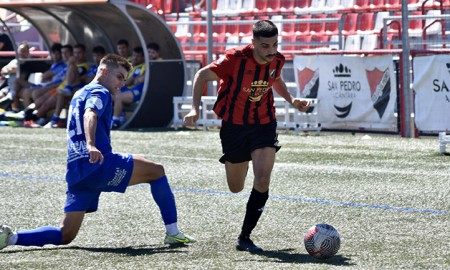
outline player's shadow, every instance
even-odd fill
[[[111,253],[124,255],[129,256],[136,256],[156,254],[163,253],[169,253],[173,254],[186,252],[179,248],[186,247],[186,245],[173,245],[161,247],[160,246],[156,247],[150,247],[147,245],[143,246],[139,246],[119,247],[116,248],[112,247],[83,247],[75,246],[69,247],[72,249],[83,250],[91,252],[107,253]]]
[[[331,258],[326,260],[320,260],[313,257],[308,254],[295,253],[291,253],[294,249],[284,249],[282,250],[265,250],[259,253],[255,253],[255,255],[263,256],[269,258],[278,259],[274,262],[283,263],[300,264],[307,263],[311,263],[326,264],[340,266],[350,266],[355,264],[350,262],[350,258],[348,258],[338,254]]]
[[[91,247],[73,246],[69,246],[50,248],[46,248],[42,249],[38,248],[33,248],[16,250],[12,250],[2,251],[2,253],[16,253],[31,252],[53,250],[82,250],[90,252],[107,253],[119,254],[129,256],[136,256],[156,254],[164,253],[168,253],[173,254],[187,252],[180,248],[187,246],[181,244],[179,245],[172,245],[163,247],[159,246],[152,247],[147,245],[136,246],[120,247]]]

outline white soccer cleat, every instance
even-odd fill
[[[9,239],[13,234],[13,233],[10,227],[5,225],[2,225],[0,228],[0,250],[4,248],[9,245],[8,244]]]
[[[165,244],[180,244],[195,243],[196,241],[195,239],[189,236],[184,234],[181,232],[174,236],[172,236],[166,233],[166,235],[164,241]]]

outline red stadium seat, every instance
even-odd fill
[[[278,14],[281,6],[281,0],[272,0],[267,2],[266,10],[268,14]],[[259,2],[266,2],[266,1],[256,1]]]
[[[252,34],[252,25],[254,24],[241,24],[239,28],[239,36],[251,36]],[[243,17],[243,20],[254,20],[255,17],[253,16],[247,16]]]
[[[240,25],[238,22],[234,24],[227,24],[226,27],[226,31],[227,35],[239,35],[239,29]],[[239,21],[240,19],[240,17],[231,17],[230,19],[234,21]]]
[[[300,43],[301,42],[306,44],[299,44],[298,49],[309,49],[311,44],[310,44],[312,40],[312,36],[310,35],[298,35],[295,41]]]
[[[283,29],[282,27],[281,35],[285,36],[288,35],[295,35],[295,23],[291,22],[287,22],[283,23]],[[284,18],[287,19],[291,20],[293,19],[297,19],[297,16],[295,15],[288,15]]]
[[[193,27],[193,34],[195,35],[206,34],[206,25],[196,24],[194,24]],[[202,18],[200,17],[195,17],[193,18],[190,19],[197,22],[201,22],[202,20]]]
[[[226,37],[225,33],[221,33],[223,34],[213,34],[213,51],[216,53],[223,53],[225,50]]]
[[[315,43],[310,45],[317,48],[324,47],[328,47],[328,43],[330,39],[330,36],[328,35],[317,35],[312,37],[312,43]]]
[[[310,30],[311,34],[316,35],[324,33],[325,29],[325,22],[321,22],[317,21],[319,22],[311,22],[310,25]],[[317,14],[312,18],[318,19],[322,19],[327,18],[327,14]]]
[[[283,42],[290,42],[294,43],[298,40],[296,40],[297,36],[294,34],[290,35],[283,36]],[[283,46],[283,50],[296,50],[296,45],[294,44],[288,44],[290,45],[285,45]]]
[[[417,37],[422,35],[423,29],[423,20],[419,19],[410,19],[409,22],[409,28],[408,30],[409,36],[413,36]],[[415,11],[410,14],[412,15],[422,15],[422,12],[420,11]]]
[[[359,33],[369,33],[373,32],[374,28],[374,24],[375,22],[374,17],[374,13],[370,12],[366,12],[364,13],[360,13],[359,18],[360,16],[359,25],[357,31]]]
[[[395,11],[397,10],[401,10],[401,0],[386,0],[385,6],[387,10]]]
[[[356,12],[360,12],[369,10],[370,6],[370,0],[355,0],[354,6],[353,7]]]
[[[219,35],[221,34],[225,34],[226,32],[226,25],[224,24],[216,24],[218,25],[213,25],[212,29],[213,33],[215,33]],[[216,17],[216,21],[225,21],[228,19],[225,17]]]
[[[348,13],[347,15],[346,13],[344,24],[342,33],[345,35],[352,35],[356,32],[358,24],[358,13]]]
[[[328,35],[334,35],[338,34],[339,30],[339,21],[335,21],[337,22],[329,22],[326,24],[326,28],[325,33]],[[342,18],[342,14],[340,13],[335,13],[330,15],[330,18],[335,18],[340,19]]]
[[[295,5],[294,10],[309,8],[311,4],[311,0],[295,0]]]
[[[295,24],[295,30],[296,34],[298,32],[303,34],[305,33],[309,33],[310,31],[310,22],[300,22]],[[310,14],[304,14],[299,16],[300,19],[311,19],[312,15]]]
[[[259,15],[263,14],[267,14],[267,7],[268,1],[255,1],[255,7],[253,11],[254,14]]]
[[[386,10],[385,9],[385,0],[372,0],[372,3],[370,5],[370,9],[376,11]]]
[[[294,13],[295,3],[297,1],[293,0],[281,0],[281,2],[280,6],[279,11],[284,14],[292,14]]]

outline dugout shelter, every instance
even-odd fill
[[[6,9],[19,15],[24,18],[35,27],[41,36],[47,48],[56,42],[73,45],[80,43],[85,44],[88,59],[92,59],[91,54],[93,46],[102,45],[108,53],[115,52],[117,41],[121,39],[127,39],[130,45],[130,50],[137,46],[143,46],[147,68],[142,99],[128,109],[127,120],[120,129],[127,127],[134,128],[163,127],[168,125],[173,117],[172,97],[183,95],[185,76],[185,60],[179,42],[174,36],[170,28],[158,15],[147,9],[130,1],[116,0],[40,0],[33,1],[17,0],[1,0],[0,9]],[[149,61],[146,44],[153,41],[160,45],[160,54],[164,60],[154,61]],[[2,17],[0,22],[10,34],[12,29],[8,29],[8,22]]]

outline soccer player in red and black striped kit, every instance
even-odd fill
[[[246,212],[241,232],[238,238],[236,248],[243,251],[258,252],[263,250],[254,244],[250,238],[250,234],[255,227],[261,215],[267,200],[271,174],[275,159],[275,154],[279,149],[276,130],[277,124],[275,115],[273,87],[277,93],[300,111],[306,111],[309,106],[308,101],[295,98],[290,94],[284,81],[280,76],[285,60],[284,56],[277,51],[278,43],[278,29],[271,21],[263,20],[254,23],[252,44],[228,50],[223,56],[198,71],[195,76],[193,86],[193,101],[191,111],[185,116],[184,121],[186,125],[193,125],[199,118],[199,109],[201,98],[205,84],[209,81],[221,80],[217,100],[214,106],[214,111],[223,120],[220,132],[223,154],[220,160],[225,166],[227,180],[230,191],[236,193],[242,191],[249,166],[249,161],[252,160],[254,175],[253,187],[247,205]]]

